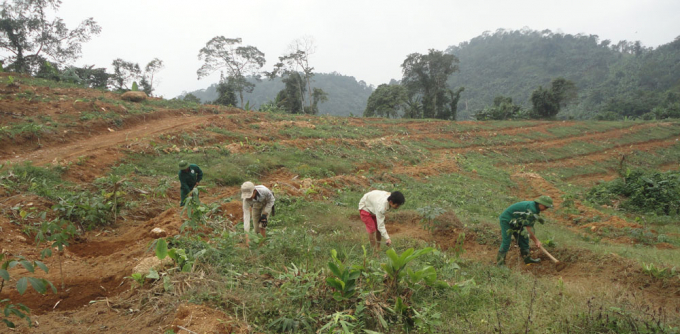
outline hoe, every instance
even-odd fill
[[[540,246],[541,251],[546,254],[555,265],[555,268],[557,272],[561,271],[567,267],[567,264],[563,262],[561,262],[551,255],[548,251],[543,248],[543,246]]]

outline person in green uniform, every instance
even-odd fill
[[[553,207],[553,200],[548,196],[541,196],[533,201],[524,201],[516,203],[505,209],[499,217],[502,237],[502,241],[497,258],[497,265],[504,266],[507,253],[510,247],[512,236],[516,239],[525,264],[536,263],[540,262],[540,259],[534,259],[530,257],[529,237],[535,243],[537,247],[541,247],[541,243],[536,237],[534,231],[534,224],[538,219],[541,223],[544,219],[538,216],[541,212]]]
[[[190,164],[185,161],[179,161],[179,178],[181,185],[181,195],[180,206],[184,206],[186,198],[193,188],[199,184],[203,177],[202,170],[195,164]]]

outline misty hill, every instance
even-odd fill
[[[319,104],[319,113],[339,116],[362,115],[368,99],[374,88],[368,85],[362,80],[358,81],[353,76],[346,76],[335,72],[333,73],[318,73],[313,76],[313,87],[320,88],[328,93],[328,101]],[[276,96],[284,87],[280,77],[273,80],[265,80],[258,82],[252,78],[248,80],[256,85],[253,92],[248,94],[244,94],[244,100],[249,101],[252,109],[258,109],[261,104],[275,100]],[[203,102],[212,102],[217,98],[216,83],[205,89],[189,92],[197,97]]]
[[[538,86],[548,87],[554,78],[563,77],[574,82],[578,89],[578,100],[566,107],[557,117],[617,119],[625,117],[643,117],[657,107],[680,111],[680,38],[654,49],[645,47],[639,42],[601,40],[595,35],[553,33],[549,30],[506,30],[500,29],[493,33],[487,32],[468,41],[450,47],[445,51],[458,56],[460,72],[453,73],[448,82],[450,87],[466,87],[460,100],[458,119],[469,119],[473,113],[492,104],[495,97],[500,95],[513,98],[513,102],[527,108],[531,108],[530,95]],[[363,81],[334,72],[315,74],[313,86],[327,91],[329,100],[319,105],[320,113],[341,116],[362,115],[368,98],[374,89]],[[245,98],[255,110],[263,103],[274,100],[277,94],[284,87],[281,78],[270,81],[252,82],[256,84],[253,93],[245,94]],[[216,84],[205,89],[191,92],[205,103],[217,99]]]
[[[487,32],[469,41],[448,48],[447,52],[456,55],[460,61],[460,72],[452,75],[448,82],[451,87],[466,86],[459,107],[459,118],[465,118],[475,111],[492,104],[494,97],[500,95],[512,97],[514,102],[525,107],[531,107],[529,99],[531,92],[539,86],[546,87],[555,77],[563,77],[574,82],[578,86],[579,100],[561,112],[560,117],[590,118],[596,115],[639,116],[648,112],[656,106],[677,102],[677,95],[667,94],[680,91],[680,38],[654,49],[644,47],[638,42],[621,41],[615,44],[608,40],[600,41],[597,35],[574,35],[524,29],[520,31],[504,30],[500,29],[493,33]]]

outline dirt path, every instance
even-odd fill
[[[564,146],[570,143],[578,141],[587,142],[592,142],[619,138],[637,131],[658,126],[670,126],[670,124],[663,123],[657,124],[648,123],[635,125],[627,128],[610,130],[599,132],[590,133],[588,132],[581,134],[571,136],[556,138],[541,138],[518,143],[499,143],[472,145],[461,148],[457,148],[451,149],[452,152],[459,153],[465,153],[476,150],[487,148],[494,150],[517,150],[525,148],[530,145],[539,145],[541,149],[545,149]]]
[[[206,116],[200,115],[198,116],[172,116],[153,121],[152,123],[143,123],[118,131],[108,131],[74,143],[46,148],[8,158],[13,163],[25,161],[31,161],[37,165],[43,165],[55,161],[68,161],[81,156],[95,155],[116,147],[122,144],[148,139],[151,137],[168,132],[181,130],[194,129],[199,125],[215,120],[218,116],[212,115]]]

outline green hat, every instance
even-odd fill
[[[180,161],[179,164],[179,168],[180,170],[184,170],[189,167],[189,163],[185,161]]]
[[[553,201],[551,197],[547,196],[543,195],[545,196],[540,196],[539,198],[535,200],[536,203],[541,204],[549,208],[552,208],[553,206]]]

